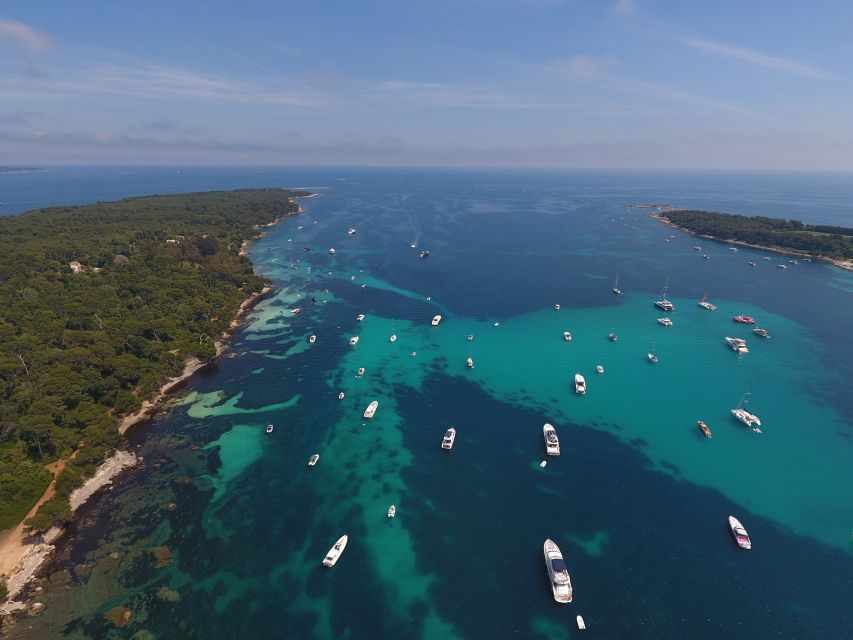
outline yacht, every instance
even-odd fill
[[[586,625],[584,620],[582,616],[577,614],[576,618],[576,622],[579,630],[584,630],[586,629]]]
[[[456,435],[456,431],[454,427],[449,427],[446,431],[442,439],[441,445],[442,449],[451,450],[454,444]]]
[[[603,365],[596,365],[596,371],[598,374],[602,374],[604,373],[604,369]]]
[[[560,447],[558,438],[554,428],[550,423],[545,423],[543,427],[543,434],[545,441],[547,455],[554,456],[560,456]]]
[[[442,320],[442,316],[441,315],[438,315],[434,316],[431,322],[432,327],[433,326],[438,326]]]
[[[560,306],[559,304],[555,304],[554,307],[555,311],[559,311],[560,310]]]
[[[697,420],[697,426],[708,439],[712,438],[712,433],[710,429],[703,420]]]
[[[733,316],[732,320],[735,322],[752,325],[755,324],[755,320],[751,316],[740,314]]]
[[[710,311],[714,311],[718,308],[713,304],[707,301],[707,292],[705,292],[702,298],[698,303],[699,306],[705,309]]]
[[[314,336],[313,333],[309,338],[309,343],[311,344],[315,344],[317,338],[315,334]]]
[[[765,338],[770,338],[770,336],[767,330],[762,328],[760,328],[756,327],[752,329],[753,333],[754,333],[759,336]]]
[[[378,401],[371,401],[364,412],[363,416],[365,419],[369,419],[373,418],[377,409],[379,405]]]
[[[338,399],[341,400],[343,400],[345,396],[345,394],[342,390],[338,395]]]
[[[751,385],[750,385],[736,408],[731,410],[731,413],[740,421],[748,427],[753,427],[753,425],[761,426],[761,422],[758,417],[747,410],[751,394]]]
[[[392,334],[389,339],[390,342],[392,343],[396,342],[397,338],[396,334]]]
[[[315,453],[309,458],[308,465],[312,467],[316,465],[320,457],[318,453]]]
[[[355,228],[349,228],[347,232],[348,235],[355,235],[357,231]]]
[[[357,371],[357,377],[359,377],[363,376],[365,372],[365,368],[364,367],[360,367]]]
[[[612,292],[616,295],[622,295],[622,291],[621,290],[618,286],[618,281],[619,275],[617,272],[616,276],[612,290]]]
[[[668,286],[668,278],[666,282],[661,295],[661,299],[654,302],[655,306],[664,311],[674,311],[674,305],[666,298],[667,294]]]
[[[387,518],[394,518],[396,514],[396,509],[395,505],[391,505],[388,510],[387,514]]]
[[[583,396],[586,392],[586,382],[584,377],[580,373],[576,373],[575,376],[574,381],[576,393]]]
[[[365,314],[358,314],[357,317],[357,321],[361,322],[362,321],[365,319]]]
[[[544,553],[545,563],[554,598],[557,602],[564,603],[568,603],[572,602],[573,592],[570,577],[561,552],[558,546],[551,539],[546,539],[544,546]]]
[[[658,323],[664,326],[673,326],[673,323],[671,319],[667,317],[662,317],[657,319]]]
[[[328,252],[333,255],[337,252],[336,251],[335,248],[330,248]]]
[[[419,258],[423,259],[427,258],[430,254],[431,253],[427,250],[421,250],[419,254]]]
[[[731,514],[728,519],[730,529],[739,547],[747,550],[751,549],[752,544],[747,532],[739,520],[733,516]]]
[[[740,338],[725,337],[725,342],[733,351],[744,354],[749,352],[745,340]]]
[[[467,363],[466,363],[468,368],[473,368],[474,366],[473,360],[471,356],[470,355],[467,359]]]
[[[572,336],[570,332],[566,331],[565,330],[563,334],[564,340],[564,341],[569,342],[567,341],[572,341]]]
[[[348,535],[343,535],[328,552],[322,562],[324,566],[329,567],[334,566],[346,547],[348,540]]]
[[[358,336],[354,336],[350,338],[349,343],[350,346],[354,346],[358,343],[359,339],[359,337]]]
[[[265,433],[268,435],[270,435],[273,433],[274,429],[274,425],[270,424],[268,424],[265,429]]]
[[[649,361],[654,364],[658,363],[658,357],[655,355],[654,350],[654,342],[652,342],[649,352],[647,355]]]

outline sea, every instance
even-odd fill
[[[692,237],[663,225],[635,204],[660,204],[853,226],[853,174],[378,168],[162,167],[50,167],[44,172],[0,174],[0,214],[148,194],[258,187],[306,188],[319,195],[250,245],[249,257],[276,288],[247,315],[225,355],[191,379],[155,418],[132,429],[126,445],[144,461],[82,507],[30,598],[45,605],[0,630],[3,638],[460,640],[495,639],[850,639],[853,631],[853,274],[833,266]],[[573,603],[554,602],[541,552],[548,537],[560,546],[573,583]],[[545,422],[555,426],[562,448],[560,457],[546,457],[541,427]],[[672,327],[660,326],[654,305],[664,290],[675,306]],[[727,525],[731,514],[745,525],[754,547],[739,549]],[[730,413],[744,402],[761,420],[760,433],[744,426]],[[320,564],[330,547],[345,533],[349,543],[334,568]],[[745,312],[771,335],[765,340],[731,318]],[[736,354],[723,343],[726,336],[746,338],[750,353]],[[458,432],[451,452],[439,446],[450,425]],[[575,373],[586,378],[587,394],[575,394]],[[373,399],[380,404],[373,420],[361,415]],[[706,311],[696,304],[705,294],[718,310]],[[696,420],[706,421],[714,437],[703,438]]]

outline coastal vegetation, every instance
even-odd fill
[[[68,497],[120,442],[119,417],[139,409],[143,400],[152,398],[167,378],[179,374],[189,358],[209,359],[216,353],[215,341],[228,327],[242,303],[266,284],[240,252],[244,241],[258,235],[259,228],[299,209],[291,199],[309,194],[278,189],[261,189],[144,197],[84,206],[43,209],[18,216],[0,217],[0,342],[0,530],[19,522],[42,494],[53,476],[44,466],[60,458],[68,458],[56,481],[56,493],[27,524],[38,531],[69,517]]]
[[[709,236],[719,240],[736,241],[759,246],[786,250],[844,261],[853,260],[853,229],[839,226],[805,224],[801,221],[772,218],[761,216],[747,216],[705,211],[677,210],[664,210],[658,217],[678,227],[699,235]]]

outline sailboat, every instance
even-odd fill
[[[622,292],[620,288],[619,290],[618,283],[619,276],[618,272],[617,272],[612,290],[613,293],[617,295],[622,295]]]
[[[748,427],[752,427],[754,429],[753,425],[761,426],[761,422],[758,417],[747,410],[751,394],[751,383],[747,389],[744,395],[741,399],[736,408],[731,410],[731,413],[740,421]]]
[[[654,302],[655,306],[664,311],[674,311],[674,305],[667,299],[668,283],[668,279],[667,277],[664,288],[661,295],[661,299]]]
[[[653,341],[650,346],[649,352],[647,355],[648,359],[651,363],[655,364],[658,362],[658,358],[655,354],[654,351],[654,347],[655,343]]]

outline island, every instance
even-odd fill
[[[69,519],[73,508],[94,491],[81,485],[98,472],[94,487],[109,481],[112,473],[135,461],[133,454],[120,451],[123,430],[138,419],[175,384],[218,355],[238,316],[269,290],[269,281],[255,273],[244,251],[249,240],[259,236],[264,228],[300,211],[295,199],[312,194],[281,189],[255,189],[234,191],[148,196],[82,206],[56,207],[0,218],[0,395],[0,574],[12,575],[21,571],[24,536],[33,540]],[[0,596],[5,596],[5,582],[0,579]]]
[[[853,270],[853,229],[839,226],[806,224],[797,220],[789,220],[759,216],[747,216],[707,211],[684,209],[660,205],[644,205],[658,209],[651,216],[679,230],[705,238],[766,250],[802,256],[826,261],[848,270]]]
[[[9,173],[32,172],[41,172],[46,171],[46,169],[34,167],[6,167],[0,166],[0,173]]]

